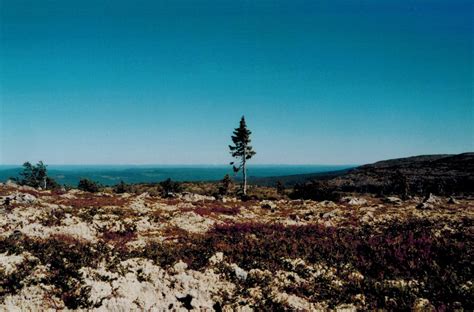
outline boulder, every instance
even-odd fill
[[[432,204],[439,204],[441,203],[441,199],[439,197],[435,196],[434,195],[430,193],[429,195],[424,198],[423,203]]]
[[[19,186],[18,189],[21,191],[34,191],[38,190],[33,187],[24,185],[23,186]],[[40,188],[37,189],[40,190]]]
[[[216,198],[212,196],[208,196],[192,193],[190,193],[186,192],[181,195],[181,198],[185,201],[192,202],[203,201],[207,200],[210,201],[214,201],[215,199]]]
[[[236,277],[240,280],[244,281],[247,279],[248,273],[244,269],[240,268],[237,264],[234,263],[230,265],[230,266],[233,270]]]
[[[188,265],[182,261],[180,260],[173,266],[172,271],[177,274],[180,273],[184,273],[188,267]]]
[[[32,204],[36,202],[37,201],[36,197],[30,194],[26,193],[19,193],[19,192],[11,195],[5,196],[1,198],[1,201],[2,205],[17,204]]]
[[[391,196],[384,198],[384,202],[389,204],[400,205],[402,204],[402,200],[398,197],[392,196]]]
[[[432,305],[431,304],[429,300],[424,298],[417,298],[414,303],[412,309],[412,311],[420,312],[423,311],[431,311],[435,310],[434,306]]]
[[[349,197],[343,197],[341,201],[341,202],[346,203],[350,205],[360,206],[361,205],[367,204],[367,200],[363,198],[352,197],[348,196]]]
[[[456,204],[460,203],[453,197],[450,197],[447,202],[449,204]]]
[[[422,210],[429,210],[434,208],[434,206],[433,205],[429,203],[424,202],[419,204],[416,207],[417,209]]]
[[[263,209],[267,209],[271,210],[276,209],[277,206],[276,205],[274,202],[267,200],[265,200],[261,202],[261,206]]]
[[[336,205],[333,201],[325,200],[318,203],[319,206],[333,208],[337,207],[337,203]]]
[[[374,216],[373,212],[369,211],[359,220],[364,223],[369,223],[374,220]]]
[[[221,252],[217,252],[210,258],[209,259],[209,264],[212,265],[217,265],[223,263],[224,259],[224,254]]]
[[[222,202],[224,203],[231,202],[238,202],[238,199],[234,197],[223,196],[222,198]]]
[[[8,180],[5,184],[5,186],[14,188],[18,188],[18,186],[14,181],[10,180]]]
[[[335,217],[337,213],[337,211],[336,210],[332,210],[334,211],[327,212],[322,215],[322,218],[325,219],[330,219]]]

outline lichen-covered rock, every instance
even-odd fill
[[[319,202],[318,205],[324,207],[333,208],[337,207],[337,204],[332,201],[326,200]]]
[[[11,180],[7,180],[7,182],[3,185],[10,188],[19,188],[19,185],[15,183],[15,182]]]
[[[412,311],[417,312],[422,312],[435,311],[435,307],[432,305],[431,305],[430,301],[424,298],[417,298],[412,308]]]
[[[232,268],[235,275],[238,279],[244,281],[247,279],[248,273],[237,265],[238,264],[232,263],[230,267]]]
[[[223,263],[224,259],[224,254],[221,252],[217,252],[210,258],[209,259],[209,264],[212,265],[218,265],[222,263]]]
[[[221,280],[219,275],[210,270],[203,272],[187,270],[187,266],[179,263],[173,267],[172,274],[155,265],[151,261],[143,259],[131,259],[121,263],[124,275],[107,272],[104,279],[104,271],[84,268],[86,287],[91,287],[91,297],[95,303],[102,302],[98,310],[102,311],[143,310],[154,310],[159,311],[170,310],[184,310],[185,305],[189,305],[195,310],[212,310],[219,295],[232,292],[235,286],[231,283]],[[183,298],[189,299],[184,303]]]
[[[181,199],[185,201],[191,202],[206,201],[214,201],[215,199],[215,197],[211,196],[207,196],[193,193],[189,193],[187,192],[182,194],[181,195]]]
[[[8,205],[17,204],[26,204],[28,205],[33,204],[38,200],[35,196],[28,193],[24,193],[19,192],[6,196],[0,197],[0,204],[8,206]]]
[[[468,307],[466,300],[472,292],[472,283],[465,273],[471,242],[462,239],[471,231],[469,226],[474,216],[473,201],[465,197],[449,205],[426,203],[432,209],[420,210],[415,206],[423,200],[414,198],[401,202],[363,195],[353,196],[341,203],[300,200],[269,201],[279,209],[261,209],[266,202],[251,200],[245,202],[237,199],[228,202],[177,198],[162,198],[148,195],[69,192],[65,196],[54,192],[33,190],[34,203],[14,205],[0,212],[0,311],[14,311],[73,310],[79,301],[79,310],[90,311],[220,311],[250,311],[263,309],[307,311],[390,309],[394,307],[406,310],[431,308],[430,300],[455,309]],[[450,275],[456,276],[456,285],[449,279],[445,280],[450,292],[455,292],[459,302],[430,297],[428,282]],[[11,196],[28,190],[0,185],[0,195]],[[440,260],[440,250],[451,254],[449,267]],[[423,268],[425,279],[416,280],[419,264]],[[440,295],[446,290],[430,284]],[[374,259],[382,259],[385,266],[375,265]],[[448,198],[439,198],[439,203],[446,203]],[[390,294],[378,301],[377,295]],[[353,198],[358,205],[348,206]],[[395,276],[404,276],[404,279],[388,279]]]
[[[435,196],[434,195],[430,193],[427,197],[424,198],[423,203],[430,204],[434,205],[439,204],[441,203],[441,199],[439,197]]]
[[[331,219],[336,217],[341,214],[341,210],[339,209],[335,209],[329,212],[324,213],[322,216],[323,219]]]
[[[434,209],[434,206],[432,204],[424,202],[421,203],[416,206],[417,209],[422,210],[429,210]]]
[[[458,200],[457,200],[453,197],[449,197],[448,201],[446,202],[449,204],[459,204]]]
[[[260,205],[261,205],[261,208],[266,209],[276,209],[277,205],[273,202],[268,200],[263,200],[265,201],[262,201]]]
[[[398,197],[393,196],[389,196],[385,198],[384,197],[384,202],[390,204],[401,205],[403,201]]]
[[[16,266],[21,263],[28,257],[31,256],[27,253],[21,254],[22,255],[14,254],[10,255],[7,253],[2,253],[4,254],[0,254],[0,269],[2,269],[4,273],[4,274],[9,275],[16,271]]]
[[[193,233],[203,233],[210,229],[216,222],[211,219],[203,217],[193,212],[187,212],[179,215],[170,220],[170,224],[187,231]]]
[[[341,200],[341,202],[346,203],[349,205],[351,205],[358,206],[367,204],[367,200],[363,198],[351,197],[343,197]]]
[[[46,286],[41,284],[39,285],[33,285],[22,288],[18,294],[5,296],[2,304],[0,301],[0,311],[16,311],[20,312],[25,311],[57,311],[65,308],[63,301],[58,297],[49,295],[53,292],[52,286]]]

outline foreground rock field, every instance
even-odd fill
[[[179,198],[165,199],[144,193],[139,195],[99,193],[94,194],[73,190],[66,192],[43,191],[3,183],[0,187],[0,310],[15,311],[73,310],[122,311],[262,311],[369,310],[377,308],[392,310],[473,310],[474,287],[473,282],[474,201],[466,198],[414,198],[404,201],[394,197],[382,198],[359,196],[345,198],[341,202],[289,201],[240,201],[232,198],[219,201],[198,195],[188,194]]]

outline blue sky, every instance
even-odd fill
[[[244,113],[253,134],[254,147],[257,153],[253,163],[282,164],[360,164],[388,158],[435,153],[457,153],[474,150],[473,75],[473,6],[471,1],[119,1],[43,1],[1,0],[0,8],[0,165],[42,160],[51,164],[208,164],[227,163],[230,159],[227,148],[232,130]]]

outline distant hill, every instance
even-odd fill
[[[421,194],[430,191],[441,194],[474,193],[474,153],[470,152],[456,155],[426,155],[380,161],[375,163],[361,166],[351,169],[323,173],[298,175],[257,179],[255,183],[263,185],[275,185],[276,181],[280,180],[287,186],[292,186],[310,181],[324,181],[325,185],[336,191],[347,192],[390,193],[392,186],[401,175],[406,180],[411,193]]]

